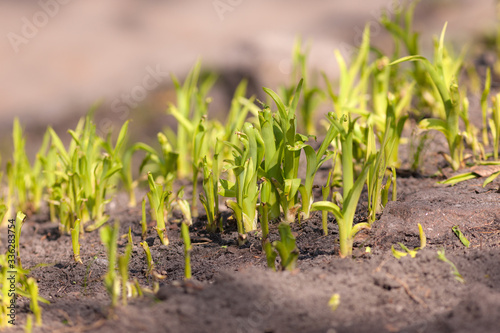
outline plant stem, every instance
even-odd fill
[[[181,234],[184,244],[185,266],[185,279],[188,280],[192,278],[191,267],[190,255],[192,248],[192,247],[189,234],[189,227],[186,223],[182,222],[181,223]]]

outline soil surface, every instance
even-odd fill
[[[300,254],[296,269],[292,271],[274,272],[267,267],[258,232],[250,235],[246,245],[238,247],[236,226],[225,211],[225,231],[221,234],[209,234],[205,229],[206,217],[202,215],[191,226],[193,280],[184,282],[184,249],[176,219],[179,215],[174,211],[168,233],[171,243],[168,247],[161,245],[148,215],[149,228],[146,240],[150,246],[156,272],[166,276],[155,295],[146,292],[143,298],[130,299],[128,305],[110,309],[110,300],[101,280],[107,269],[107,257],[98,232],[86,233],[81,240],[82,265],[73,262],[70,236],[59,233],[58,225],[48,221],[48,214],[43,212],[28,218],[22,230],[21,255],[24,267],[33,267],[43,263],[49,266],[32,269],[31,275],[38,280],[41,295],[52,303],[43,306],[43,328],[34,328],[35,332],[320,332],[498,332],[500,312],[500,197],[498,180],[483,188],[481,178],[450,187],[436,184],[439,179],[421,176],[407,178],[401,171],[398,181],[398,201],[389,203],[372,230],[357,235],[353,259],[340,259],[338,252],[338,228],[330,216],[328,236],[322,234],[320,213],[316,212],[310,218],[291,224]],[[145,276],[146,260],[141,246],[140,208],[126,208],[127,196],[119,193],[110,205],[109,214],[120,221],[120,235],[125,235],[131,226],[134,244],[130,267],[130,279],[137,279],[142,287],[152,289],[154,278]],[[389,249],[400,242],[412,249],[419,246],[418,223],[423,226],[427,239],[427,247],[417,252],[416,258],[404,257],[397,260]],[[21,297],[18,301],[17,326],[6,331],[21,331],[29,310],[29,303]],[[454,274],[450,264],[439,259],[437,252],[442,249],[466,282],[460,282]],[[456,224],[472,244],[467,249],[450,229]],[[361,199],[356,221],[366,219],[366,203]],[[334,312],[327,303],[334,294],[340,295],[340,303]],[[271,240],[278,239],[277,226],[271,226]],[[328,170],[322,168],[316,182],[321,183]],[[119,252],[124,250],[126,238],[119,239]],[[371,247],[371,253],[366,252],[366,246]]]

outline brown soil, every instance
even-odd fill
[[[49,222],[46,212],[30,217],[24,225],[21,240],[21,254],[24,268],[44,263],[50,266],[32,269],[31,275],[38,280],[41,295],[50,301],[50,305],[43,305],[43,326],[34,332],[329,332],[497,332],[500,315],[500,199],[498,180],[483,188],[481,179],[466,182],[453,187],[437,186],[435,177],[404,178],[402,173],[398,180],[399,197],[397,202],[390,202],[372,230],[356,236],[354,259],[339,259],[337,226],[330,219],[328,236],[322,236],[320,213],[292,225],[300,252],[297,268],[294,272],[274,272],[267,268],[258,233],[250,235],[248,243],[242,247],[237,247],[235,225],[226,217],[226,231],[222,234],[211,235],[205,231],[205,217],[197,218],[191,228],[193,281],[183,282],[184,267],[183,246],[177,225],[172,223],[168,232],[171,242],[168,247],[162,246],[151,227],[146,240],[150,245],[156,271],[167,276],[156,295],[130,300],[129,305],[110,310],[110,300],[101,280],[107,269],[107,258],[97,232],[85,234],[81,241],[83,265],[73,262],[70,236],[59,234],[57,225]],[[130,264],[130,279],[136,278],[142,286],[152,288],[152,280],[145,277],[146,259],[140,246],[140,208],[126,209],[126,197],[120,193],[110,206],[111,217],[119,219],[122,236],[131,227],[135,246]],[[427,236],[427,247],[419,252],[415,258],[405,257],[398,260],[392,256],[390,246],[401,242],[410,248],[419,246],[417,223],[421,223]],[[27,300],[18,299],[18,326],[7,331],[20,331],[30,310]],[[438,259],[437,250],[443,248],[466,282],[460,283],[453,274],[450,265]],[[470,248],[465,248],[450,229],[456,224],[471,242]],[[328,305],[329,298],[336,293],[340,294],[340,306],[333,312]],[[360,201],[358,221],[366,217],[366,209]],[[328,170],[321,170],[317,180],[319,185]],[[271,239],[278,238],[277,227],[272,226]],[[123,251],[126,239],[120,238],[118,251]],[[366,245],[372,248],[371,255],[365,252]]]

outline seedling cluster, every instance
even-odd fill
[[[396,169],[400,166],[399,145],[407,141],[402,132],[409,127],[409,116],[419,119],[419,131],[439,130],[447,139],[448,150],[444,157],[454,171],[469,163],[498,165],[500,134],[500,94],[490,98],[491,72],[487,73],[481,100],[483,128],[475,128],[469,121],[469,102],[465,85],[459,84],[461,70],[464,66],[464,53],[456,56],[445,45],[445,27],[435,43],[434,58],[428,59],[419,54],[418,36],[412,29],[413,4],[391,18],[384,16],[381,22],[393,36],[396,46],[394,54],[386,56],[370,44],[370,28],[366,28],[358,52],[348,65],[340,52],[334,52],[341,72],[337,86],[323,73],[325,90],[308,77],[306,71],[307,54],[299,41],[294,49],[294,82],[276,91],[264,87],[267,100],[262,102],[246,95],[246,81],[236,88],[226,122],[209,118],[210,90],[217,77],[202,75],[200,62],[196,64],[183,83],[172,76],[178,100],[166,109],[178,122],[177,132],[169,129],[157,134],[159,150],[141,142],[128,144],[128,121],[123,124],[115,142],[111,134],[104,138],[98,136],[93,119],[94,108],[69,132],[71,139],[67,147],[52,127],[48,129],[34,163],[30,163],[25,150],[25,138],[20,123],[15,119],[13,126],[14,153],[5,170],[9,191],[0,199],[0,218],[5,219],[15,211],[35,214],[44,203],[49,206],[51,220],[60,222],[60,232],[71,235],[75,262],[82,263],[79,241],[83,233],[98,229],[107,252],[109,267],[103,281],[115,306],[121,296],[124,305],[128,296],[143,293],[137,282],[129,282],[128,265],[134,244],[129,230],[124,254],[118,254],[119,223],[102,227],[109,219],[105,207],[119,188],[129,193],[129,207],[137,206],[135,188],[145,182],[150,190],[142,201],[142,239],[148,232],[148,209],[161,245],[169,246],[169,227],[174,209],[181,210],[183,217],[180,226],[185,256],[185,279],[191,279],[191,244],[189,230],[193,218],[198,217],[200,201],[206,215],[206,229],[212,233],[223,232],[221,201],[230,209],[237,227],[239,245],[245,244],[248,233],[260,229],[262,233],[262,248],[270,268],[276,270],[276,258],[280,258],[279,269],[294,270],[300,253],[290,225],[308,217],[316,211],[322,211],[323,232],[328,235],[328,213],[332,214],[338,226],[340,257],[352,256],[354,236],[363,229],[370,229],[389,200],[397,200]],[[146,274],[158,279],[148,243],[144,240],[140,245],[147,259]],[[190,202],[183,198],[183,189],[174,194],[174,180],[189,181],[193,187]],[[28,277],[18,292],[29,294],[32,300],[39,299],[35,282]],[[330,112],[321,119],[322,127],[317,127],[317,108],[321,103],[330,105]],[[318,184],[315,178],[320,168],[330,169],[327,184]],[[133,156],[140,152],[145,154],[139,168],[139,176],[134,179]],[[365,187],[368,199],[366,211],[359,211],[358,203]],[[392,249],[396,256],[414,255],[418,249],[410,250],[400,244],[405,252]],[[452,183],[479,176],[472,172],[459,179],[453,178],[445,182]],[[280,239],[270,241],[270,229],[277,227]],[[32,307],[37,323],[39,310],[35,300]],[[425,236],[420,226],[421,248],[425,247]],[[485,185],[499,175],[498,170],[486,180]],[[335,310],[339,297],[332,299],[330,306]],[[7,299],[2,291],[2,316]],[[355,224],[356,213],[366,218]],[[23,273],[19,254],[17,268]],[[0,278],[5,288],[4,270]],[[412,62],[411,66],[403,67],[405,62]]]

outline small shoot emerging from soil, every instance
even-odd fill
[[[238,241],[240,245],[246,242],[246,233],[257,229],[257,205],[259,190],[257,183],[258,177],[259,165],[262,160],[264,153],[264,143],[257,129],[251,123],[245,123],[242,132],[237,133],[244,148],[241,148],[228,142],[224,142],[233,148],[233,159],[228,161],[229,165],[229,169],[233,170],[237,182],[233,183],[227,180],[221,179],[222,193],[223,197],[235,197],[237,200],[226,200],[227,207],[233,210],[238,229]]]
[[[438,257],[438,259],[449,264],[451,266],[452,272],[455,277],[455,279],[461,283],[465,283],[465,281],[461,274],[459,272],[457,268],[454,263],[447,258],[446,258],[444,249],[442,249],[437,251]]]
[[[111,297],[111,306],[114,307],[117,305],[118,298],[120,293],[120,280],[116,273],[117,255],[117,245],[119,228],[119,224],[116,219],[113,227],[107,225],[100,229],[100,234],[101,240],[105,247],[107,251],[108,263],[108,270],[104,277],[104,282],[106,289]]]
[[[146,274],[149,280],[149,277],[152,273],[154,268],[154,264],[148,243],[145,241],[141,242],[140,243],[140,244],[143,249],[146,256],[147,267]]]
[[[289,224],[285,223],[281,223],[278,228],[280,236],[280,240],[272,243],[272,247],[268,242],[264,249],[266,254],[267,260],[268,265],[271,269],[276,270],[275,261],[278,253],[281,259],[280,268],[282,270],[289,270],[291,271],[295,269],[297,260],[298,260],[299,252],[296,246],[296,239],[292,232]]]
[[[458,86],[452,73],[446,71],[448,67],[443,65],[444,43],[444,36],[446,29],[446,24],[442,31],[436,53],[434,65],[424,57],[419,55],[415,55],[404,57],[393,62],[389,65],[393,65],[408,61],[419,61],[429,75],[438,90],[445,113],[443,119],[423,119],[418,125],[425,130],[437,130],[443,133],[448,141],[449,151],[449,155],[445,155],[446,160],[449,162],[453,170],[457,170],[461,165],[463,161],[463,157],[462,153],[463,147],[463,142],[459,127],[460,110],[461,98]]]
[[[22,268],[20,252],[20,246],[21,230],[26,218],[26,215],[20,211],[16,213],[15,228],[15,249],[16,253],[17,263],[20,268]]]
[[[156,219],[157,223],[156,229],[159,237],[162,244],[166,246],[169,244],[168,236],[166,231],[165,216],[165,203],[170,198],[171,192],[164,189],[162,185],[156,183],[151,173],[148,173],[148,180],[150,191],[147,195],[149,200],[152,212],[153,217]]]
[[[335,312],[339,306],[340,304],[340,294],[336,293],[332,295],[328,303],[328,305],[333,313],[334,312]]]
[[[489,118],[488,120],[493,141],[493,154],[494,160],[499,161],[500,132],[500,92],[492,98],[493,104],[493,109],[492,118]]]
[[[342,153],[341,157],[342,163],[343,193],[343,205],[342,209],[337,205],[329,201],[319,201],[312,204],[311,210],[324,210],[332,212],[337,221],[339,228],[340,256],[345,257],[349,257],[352,255],[353,239],[358,232],[363,229],[370,228],[369,223],[360,223],[353,225],[356,208],[364,185],[368,175],[369,169],[373,163],[374,157],[372,156],[366,161],[361,172],[354,183],[353,143],[354,128],[355,122],[351,120],[348,114],[343,115],[339,120],[333,113],[330,113],[330,121],[334,124],[338,131],[342,149]]]
[[[386,125],[383,138],[380,149],[377,149],[375,142],[375,136],[372,125],[368,129],[367,160],[373,157],[374,163],[370,166],[367,178],[368,198],[368,222],[371,226],[388,201],[388,195],[391,184],[393,184],[393,195],[392,199],[395,200],[396,196],[396,176],[395,169],[388,177],[385,185],[382,184],[393,152],[397,147],[396,142],[399,138],[398,134],[399,130],[396,124],[396,118],[393,105],[390,101],[387,101],[386,121]]]
[[[72,245],[74,257],[75,262],[82,264],[84,264],[83,263],[80,256],[80,246],[79,242],[80,226],[80,221],[81,220],[77,219],[73,228],[70,229],[72,242]]]
[[[427,243],[427,239],[422,227],[420,223],[418,225],[419,230],[420,246],[415,248],[414,250],[411,250],[404,245],[404,244],[400,242],[398,243],[400,246],[405,252],[400,251],[395,249],[393,244],[391,248],[391,250],[393,255],[396,259],[400,259],[400,258],[408,255],[409,254],[411,258],[414,258],[419,250],[424,249]]]
[[[121,280],[122,290],[121,294],[122,298],[122,305],[127,305],[128,289],[135,286],[130,284],[128,280],[129,276],[129,270],[128,268],[132,250],[133,243],[132,238],[131,232],[131,228],[129,226],[128,237],[128,242],[125,248],[124,254],[118,256],[118,268]]]
[[[218,189],[220,172],[219,169],[219,155],[223,147],[217,139],[215,146],[215,151],[211,168],[206,157],[204,157],[202,165],[203,171],[203,193],[200,193],[199,198],[204,208],[207,215],[207,230],[213,234],[219,227],[222,231],[221,218],[219,207],[219,198]]]
[[[295,92],[290,96],[285,96],[288,98],[286,106],[280,96],[272,90],[268,88],[263,88],[276,104],[278,111],[273,113],[267,105],[259,113],[259,118],[260,132],[264,142],[265,150],[264,161],[261,168],[265,178],[270,181],[263,184],[272,187],[268,203],[269,220],[277,219],[280,215],[280,206],[286,223],[294,222],[298,211],[301,205],[298,201],[298,192],[301,182],[298,173],[301,151],[309,137],[301,134],[297,133],[297,127],[296,112],[303,83],[302,79],[295,88]]]
[[[40,156],[44,156],[47,152],[50,137],[47,133],[45,134],[36,159],[32,167],[28,159],[25,148],[25,139],[22,128],[18,119],[16,118],[13,124],[13,138],[14,148],[12,161],[8,161],[6,169],[8,183],[9,187],[8,208],[12,208],[16,210],[21,210],[29,213],[38,211],[41,205],[43,192],[47,184],[47,180],[43,172]]]
[[[468,248],[470,247],[470,243],[469,241],[462,232],[459,228],[458,226],[454,226],[453,225],[452,230],[459,239],[464,246]]]
[[[329,158],[333,156],[333,152],[327,150],[333,140],[338,134],[338,129],[332,122],[321,145],[317,152],[308,144],[303,144],[302,147],[305,153],[307,161],[305,182],[299,186],[299,190],[302,200],[302,208],[301,208],[304,218],[309,218],[312,204],[314,200],[313,191],[314,179],[318,170]]]
[[[39,307],[38,300],[39,296],[38,293],[39,291],[38,286],[35,279],[31,277],[29,277],[26,281],[26,287],[31,299],[30,305],[30,309],[33,313],[35,317],[35,322],[36,326],[42,326],[42,319],[41,308]]]
[[[331,192],[332,186],[332,171],[330,171],[328,177],[326,185],[322,187],[322,195],[323,201],[327,201],[329,198]],[[328,235],[328,211],[323,209],[322,214],[322,226],[324,236]],[[333,159],[335,160],[335,156]]]
[[[191,270],[191,262],[190,255],[192,248],[192,247],[189,234],[189,227],[187,223],[183,221],[181,223],[181,236],[184,243],[185,268],[185,279],[187,280],[191,279],[192,275]]]
[[[181,237],[183,241],[184,245],[185,269],[185,279],[187,280],[191,279],[192,275],[191,270],[191,255],[192,247],[189,232],[189,228],[192,224],[191,210],[188,201],[183,199],[183,190],[181,189],[177,195],[177,204],[179,208],[180,208],[184,218],[181,222]]]
[[[143,198],[142,203],[142,210],[141,229],[141,236],[142,240],[144,240],[146,236],[147,232],[147,224],[146,205],[146,198]]]

